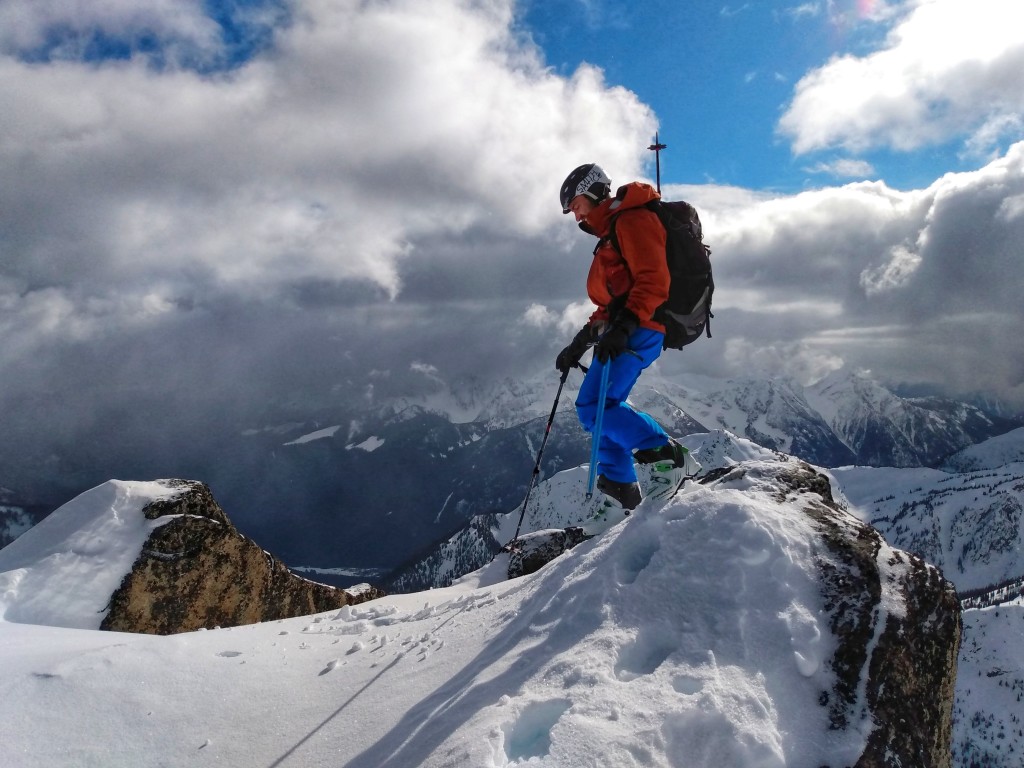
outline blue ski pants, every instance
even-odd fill
[[[603,364],[595,358],[581,385],[575,405],[581,423],[586,431],[593,432],[596,420],[602,370],[606,364],[610,366],[602,429],[598,449],[598,473],[615,482],[635,482],[637,478],[633,461],[632,451],[659,447],[668,442],[668,435],[652,417],[633,408],[626,401],[641,372],[655,361],[661,353],[664,335],[656,331],[640,328],[630,336],[628,350]]]

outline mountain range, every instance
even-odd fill
[[[813,461],[829,475],[838,504],[882,533],[890,546],[912,552],[939,566],[956,587],[966,608],[954,714],[953,765],[1017,766],[1024,749],[1024,679],[1019,640],[1024,613],[1024,430],[969,404],[925,398],[901,398],[862,376],[836,377],[808,390],[786,381],[666,382],[651,376],[637,388],[634,400],[677,434],[708,468],[768,460],[797,449],[834,463]],[[549,377],[507,388],[475,388],[475,396],[457,399],[441,388],[430,397],[347,411],[353,418],[284,423],[250,429],[236,438],[248,448],[240,454],[267,472],[262,475],[244,462],[235,471],[252,499],[265,509],[311,491],[294,486],[304,478],[336,477],[340,466],[367,495],[362,507],[369,519],[340,526],[325,536],[315,514],[293,513],[276,520],[279,526],[294,529],[282,541],[312,537],[330,564],[359,566],[359,559],[344,556],[343,541],[384,552],[386,544],[417,539],[404,550],[421,549],[397,569],[392,585],[401,590],[439,589],[487,562],[513,534],[523,512],[523,531],[574,524],[588,511],[579,494],[584,477],[588,439],[575,422],[571,389],[563,394],[542,465],[541,479],[524,511],[522,500],[557,384]],[[863,455],[905,466],[867,466],[855,458]],[[365,574],[355,566],[338,578],[352,581]],[[426,546],[426,536],[447,527],[448,533]],[[933,466],[908,465],[927,456]],[[275,536],[279,527],[256,520]],[[274,550],[274,543],[257,535],[253,538]],[[379,578],[393,565],[370,571]],[[383,515],[378,500],[388,499]]]
[[[80,456],[77,472],[31,483],[34,488],[64,487],[70,496],[112,477],[192,476],[208,483],[242,532],[274,549],[289,565],[314,569],[340,587],[398,569],[423,557],[477,516],[503,513],[522,503],[558,384],[557,374],[545,372],[524,380],[493,381],[480,377],[450,384],[439,380],[415,396],[394,396],[382,401],[351,397],[310,412],[306,404],[267,408],[255,424],[212,424],[201,439],[203,459],[150,461],[136,445],[111,447]],[[908,467],[936,465],[959,450],[1006,431],[1021,423],[968,404],[935,398],[902,398],[861,373],[839,373],[807,388],[787,379],[718,380],[692,376],[668,380],[651,370],[643,375],[630,400],[659,420],[670,433],[681,436],[720,429],[824,467],[851,465]],[[542,478],[586,461],[590,437],[579,427],[572,404],[581,376],[573,371],[563,392],[540,469]],[[31,506],[32,493],[24,492],[0,514],[0,527]],[[6,455],[5,471],[24,478],[16,452]]]

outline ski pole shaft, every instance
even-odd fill
[[[510,544],[517,541],[525,514],[527,504],[540,472],[541,460],[553,423],[556,413],[559,400],[570,369],[566,369],[562,374],[545,430],[541,445],[538,452],[529,487],[523,505],[521,513],[514,536]]]
[[[586,498],[588,502],[593,496],[595,485],[600,441],[603,427],[603,420],[606,404],[609,375],[611,364],[611,358],[602,364],[600,384],[594,428],[592,434],[592,442],[591,459],[589,468]]]

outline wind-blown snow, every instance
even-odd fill
[[[103,766],[177,765],[384,767],[665,766],[758,768],[852,763],[865,746],[861,733],[832,731],[818,697],[833,679],[826,663],[836,643],[824,618],[812,551],[815,540],[808,520],[753,482],[742,488],[687,487],[672,503],[646,502],[625,522],[526,577],[505,582],[502,558],[446,589],[386,598],[325,614],[266,624],[165,637],[122,635],[13,622],[10,603],[0,627],[0,698],[5,706],[0,764],[33,768],[52,765]],[[64,600],[59,610],[80,616],[92,611],[108,586],[93,578],[94,590]],[[79,530],[77,548],[109,549],[113,536]],[[36,568],[54,580],[65,566],[59,559],[46,559]],[[125,570],[124,560],[109,561],[108,583],[115,585]],[[115,496],[103,485],[95,503],[108,506]],[[30,616],[53,623],[56,608]]]

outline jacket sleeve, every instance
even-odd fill
[[[645,209],[626,210],[620,215],[616,224],[615,231],[621,255],[628,267],[634,280],[625,306],[634,313],[641,322],[649,322],[657,308],[668,299],[670,278],[666,257],[666,233],[655,212]]]

